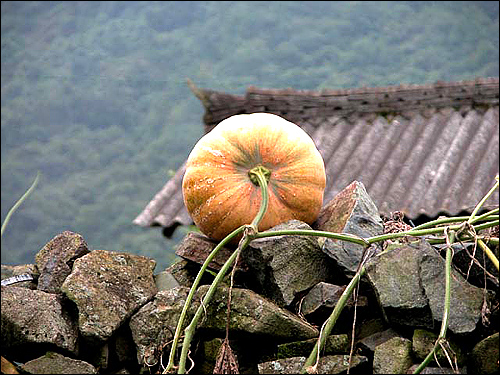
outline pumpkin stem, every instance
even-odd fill
[[[257,166],[253,168],[248,171],[248,175],[251,181],[254,185],[259,186],[259,182],[258,179],[257,174],[260,173],[265,177],[267,183],[268,183],[271,175],[271,171],[262,165],[257,165]]]

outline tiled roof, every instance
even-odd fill
[[[316,91],[280,90],[249,88],[245,95],[234,95],[190,87],[205,107],[204,123],[206,133],[222,120],[235,114],[259,112],[275,113],[301,126],[314,140],[325,162],[327,178],[324,204],[355,179],[362,182],[383,215],[393,211],[403,211],[408,218],[415,219],[420,215],[436,217],[440,214],[454,215],[463,211],[470,211],[494,183],[494,178],[499,172],[499,78],[489,78],[468,81],[422,85],[404,85],[387,87]],[[166,234],[178,224],[190,224],[191,220],[183,204],[181,186],[184,164],[137,217],[133,223],[143,226],[159,225],[165,228]],[[498,191],[487,201],[487,205],[498,206]]]

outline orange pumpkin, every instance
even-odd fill
[[[184,202],[195,224],[205,235],[219,241],[243,224],[250,224],[258,212],[261,202],[261,194],[260,187],[250,179],[248,172],[254,167],[262,166],[269,171],[268,180],[269,201],[267,210],[259,226],[259,232],[292,219],[301,220],[310,224],[317,218],[323,202],[323,194],[326,180],[324,162],[313,141],[300,127],[276,115],[267,113],[238,114],[224,120],[198,141],[188,158],[182,186]]]

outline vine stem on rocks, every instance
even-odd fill
[[[313,349],[302,368],[301,373],[315,373],[318,358],[322,348],[323,348],[328,337],[343,309],[354,290],[360,279],[366,270],[364,266],[362,266],[351,280],[339,299],[320,334],[320,335]]]
[[[166,367],[163,371],[163,374],[169,373],[174,367],[175,354],[182,330],[190,304],[192,300],[203,275],[208,265],[213,259],[219,251],[222,248],[235,237],[241,233],[244,229],[244,227],[240,227],[232,232],[217,245],[208,256],[200,269],[187,297],[180,315],[170,351],[169,361]]]
[[[185,366],[190,344],[199,320],[215,291],[217,286],[231,266],[237,259],[240,253],[254,239],[274,236],[289,235],[306,235],[326,237],[358,244],[367,248],[372,244],[390,239],[395,239],[410,236],[414,237],[438,234],[444,234],[448,245],[446,259],[446,274],[445,307],[440,335],[433,350],[428,356],[430,359],[439,345],[444,341],[448,324],[450,297],[450,278],[452,253],[451,246],[466,223],[474,232],[499,225],[498,208],[479,216],[475,216],[484,202],[498,186],[498,175],[496,184],[480,202],[468,218],[455,218],[439,219],[404,232],[390,233],[371,237],[367,239],[344,233],[336,233],[314,230],[287,230],[267,232],[258,232],[258,225],[266,212],[268,203],[268,190],[267,183],[271,174],[264,167],[259,166],[249,171],[249,176],[255,185],[256,181],[260,186],[262,199],[259,211],[250,225],[244,225],[236,229],[221,241],[208,256],[201,268],[190,290],[179,319],[172,346],[168,364],[163,373],[171,372],[174,367],[175,353],[188,308],[205,270],[220,249],[243,232],[243,236],[237,248],[218,272],[189,325],[186,329],[177,373],[185,373]],[[330,316],[326,321],[314,348],[301,370],[302,373],[311,373],[317,370],[317,361],[320,353],[330,333],[353,291],[366,271],[362,263],[346,288]],[[461,224],[438,227],[434,226],[446,223],[456,222],[461,220]],[[427,364],[427,357],[416,371],[416,373],[422,370]],[[487,222],[473,226],[478,222],[483,220]],[[228,304],[228,312],[230,308],[230,298]]]
[[[238,228],[225,238],[221,242],[211,253],[201,268],[195,281],[192,286],[179,320],[171,350],[169,362],[163,373],[166,373],[172,369],[174,361],[176,348],[187,311],[198,285],[204,271],[219,249],[243,230],[243,236],[239,243],[238,247],[220,269],[204,297],[191,322],[186,328],[179,362],[178,373],[182,375],[186,371],[185,367],[190,344],[195,332],[196,326],[205,308],[208,304],[215,292],[216,288],[240,253],[254,237],[258,230],[258,225],[262,219],[267,209],[269,197],[267,183],[269,176],[264,167],[259,166],[249,171],[249,177],[256,179],[261,191],[261,202],[259,210],[257,214],[250,225],[245,225]]]
[[[414,374],[420,373],[428,364],[433,358],[435,353],[440,346],[442,342],[446,340],[446,332],[448,327],[449,313],[450,309],[451,289],[451,273],[452,255],[453,251],[452,249],[452,245],[455,240],[455,231],[449,231],[451,232],[446,231],[447,241],[446,259],[445,280],[445,299],[442,323],[439,335],[436,341],[432,350],[428,354],[421,364],[417,368],[414,372]]]

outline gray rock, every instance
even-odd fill
[[[438,336],[436,333],[421,329],[416,329],[413,334],[412,343],[413,352],[417,360],[423,361],[426,357],[433,349]],[[448,350],[448,354],[455,364],[455,361],[461,367],[465,361],[465,357],[460,347],[451,338],[447,337],[446,339],[450,345],[451,350]],[[444,367],[449,366],[449,362],[445,353],[443,352],[440,346],[435,353],[435,358],[437,358],[439,364]],[[431,364],[436,364],[435,362],[431,362]]]
[[[38,281],[38,290],[44,291],[50,293],[60,293],[61,286],[66,278],[71,272],[74,260],[90,252],[88,248],[87,244],[81,235],[69,231],[65,231],[55,237],[44,246],[36,255],[36,264],[40,274]]]
[[[483,293],[481,289],[470,284],[456,271],[452,267],[451,282],[451,296],[448,327],[449,330],[457,334],[469,333],[475,330],[477,324],[481,318],[481,311],[483,300]],[[445,288],[445,260],[440,256],[434,252],[429,251],[423,254],[420,271],[421,277],[421,282],[423,287],[435,320],[441,323],[444,310]]]
[[[306,316],[315,312],[322,307],[330,308],[334,308],[345,288],[346,287],[330,284],[331,283],[320,282],[313,287],[304,297],[301,301],[300,308],[301,306],[301,313]],[[352,296],[349,300],[352,304]]]
[[[176,254],[185,259],[196,263],[202,265],[218,243],[214,241],[202,234],[194,232],[189,232],[183,239],[176,249]],[[216,271],[220,270],[220,269],[234,251],[226,247],[222,247],[218,252],[214,258],[209,264],[208,267]],[[246,267],[240,258],[238,266],[241,270],[245,270]]]
[[[398,334],[390,328],[383,331],[377,332],[370,335],[361,339],[358,344],[361,349],[372,353],[375,351],[376,347],[395,337],[398,337]]]
[[[270,336],[277,341],[288,341],[291,339],[297,340],[313,338],[319,335],[318,330],[295,315],[287,310],[280,307],[251,290],[239,288],[233,288],[232,295],[230,330],[233,332],[240,332],[265,336]],[[202,327],[220,332],[221,333],[225,332],[227,306],[228,286],[220,286],[214,294],[212,300],[207,308],[207,315],[202,325]],[[200,300],[203,295],[205,295],[209,287],[207,284],[199,288],[195,295],[195,299]]]
[[[173,339],[174,335],[180,315],[189,292],[189,288],[183,286],[179,286],[171,289],[160,291],[154,296],[154,299],[143,306],[131,317],[129,324],[133,339],[137,349],[137,359],[140,365],[144,364],[153,365],[157,363],[164,347]],[[193,303],[193,308],[189,310],[186,319],[186,327],[194,315],[194,310],[199,304],[196,299]]]
[[[305,363],[307,357],[293,357],[290,358],[275,360],[258,364],[259,374],[296,374],[301,373],[301,370]],[[320,374],[334,374],[345,373],[349,366],[349,355],[332,355],[320,357],[316,371]],[[355,356],[352,357],[351,366],[351,370],[361,371],[361,368],[368,363],[368,359],[363,356]]]
[[[300,308],[301,306],[301,313],[306,317],[313,314],[329,315],[337,303],[345,289],[346,286],[339,286],[323,282],[319,282],[307,293],[301,301]],[[358,296],[357,309],[367,307],[368,302],[366,296]],[[354,306],[352,295],[345,306],[349,308]]]
[[[260,363],[258,365],[259,374],[299,374],[306,360],[305,355],[300,357],[293,357],[281,359]]]
[[[318,230],[328,231],[336,233],[346,233],[355,235],[364,238],[382,234],[384,229],[382,220],[379,215],[377,208],[367,193],[364,186],[361,182],[355,181],[348,186],[334,197],[327,205],[322,208],[315,226]],[[350,242],[327,238],[324,242],[322,250],[332,258],[339,269],[345,274],[351,276],[355,274],[363,254],[364,248],[363,246]],[[380,245],[374,245],[376,252],[380,250]]]
[[[307,357],[311,352],[316,344],[317,338],[307,340],[290,342],[278,345],[277,352],[277,359],[305,356]],[[324,348],[321,350],[322,355],[339,354],[339,353],[346,354],[349,352],[349,339],[347,334],[341,334],[337,335],[331,335],[327,337]]]
[[[374,352],[373,367],[373,374],[405,374],[412,364],[411,353],[412,344],[410,340],[400,337],[394,337],[376,347]]]
[[[476,344],[471,353],[468,368],[471,374],[494,374],[499,372],[499,334],[497,331],[496,333],[484,339],[477,344]]]
[[[71,316],[62,308],[60,296],[30,289],[12,286],[1,287],[1,325],[2,347],[7,348],[17,347],[24,344],[35,343],[52,344],[75,354],[78,335],[78,329]]]
[[[236,364],[240,374],[258,374],[257,364],[263,361],[262,357],[262,353],[268,352],[271,345],[265,345],[267,344],[257,337],[238,338],[230,334],[229,347]],[[220,355],[220,351],[225,339],[219,338],[210,339],[201,334],[200,342],[196,344],[196,354],[192,358],[194,362],[194,368],[188,373],[199,374],[213,374]],[[219,365],[215,373],[223,373],[228,370],[228,362],[226,356],[226,361]],[[273,350],[276,347],[272,346]]]
[[[386,322],[383,318],[379,317],[374,317],[376,318],[371,317],[363,320],[363,324],[357,325],[356,326],[355,336],[358,341],[362,339],[370,336],[376,333],[382,332],[388,328],[388,326]]]
[[[394,245],[385,253],[373,259],[367,266],[367,276],[376,291],[376,295],[388,321],[394,324],[433,329],[435,322],[441,322],[444,308],[445,286],[445,261],[424,239],[415,244],[408,244]],[[468,284],[459,273],[452,269],[451,297],[448,329],[455,333],[468,333],[474,330],[481,316],[481,310],[483,295],[481,289]]]
[[[237,288],[233,288],[231,311],[230,330],[232,334],[254,334],[260,337],[271,337],[277,341],[282,341],[313,338],[318,336],[318,330],[290,312],[278,306],[250,290]],[[136,345],[138,349],[138,362],[152,364],[157,362],[162,349],[173,337],[181,311],[189,292],[188,288],[180,286],[169,290],[158,292],[153,300],[141,308],[130,320],[129,325]],[[206,315],[199,324],[199,327],[220,334],[225,333],[226,322],[228,286],[220,286],[214,294],[212,299],[206,308]],[[188,325],[200,303],[201,298],[205,295],[209,287],[208,285],[202,285],[196,292],[186,318],[186,326]]]
[[[422,374],[457,374],[454,369],[447,367],[439,367],[427,366],[419,373]],[[415,370],[419,367],[420,364],[414,364],[408,369],[406,373],[409,374],[414,374]],[[458,369],[458,374],[468,374],[467,369],[468,368],[464,367]]]
[[[167,271],[163,271],[158,274],[154,276],[155,284],[157,288],[158,291],[171,289],[180,285],[173,275],[169,272]]]
[[[53,352],[48,352],[43,356],[27,362],[21,366],[22,370],[30,374],[97,374],[97,368],[86,362],[66,357],[60,354]]]
[[[165,271],[172,275],[179,285],[188,287],[189,288],[191,287],[200,269],[200,265],[192,261],[187,260],[180,258],[167,268],[166,267]],[[201,280],[201,285],[206,284],[210,284],[214,278],[207,272],[205,272]]]
[[[157,291],[153,277],[153,273],[156,263],[152,258],[124,253],[101,250],[95,250],[90,253],[76,260],[74,264],[73,271],[65,280],[61,289],[77,306],[79,311],[79,329],[84,336],[91,339],[104,340],[110,337],[117,328],[136,311],[153,297]]]
[[[453,264],[459,271],[460,269],[462,275],[467,275],[467,281],[471,284],[480,288],[484,288],[486,281],[486,288],[493,290],[497,290],[499,286],[499,274],[498,270],[488,256],[486,256],[481,247],[473,244],[474,243],[455,243],[453,246]],[[442,255],[444,256],[446,251],[446,244],[439,245],[434,245],[434,247],[440,250]],[[498,247],[491,244],[487,244],[492,252],[498,257]],[[489,231],[494,228],[489,228],[486,232],[481,234],[488,236]],[[471,262],[471,256],[473,255],[476,261]],[[499,236],[493,233],[489,234],[493,237]],[[484,269],[488,272],[485,274]]]
[[[252,241],[247,249],[242,252],[241,257],[250,269],[249,275],[255,278],[256,289],[264,296],[272,300],[280,306],[290,306],[297,296],[321,281],[329,280],[331,273],[331,261],[321,250],[316,237],[308,236],[281,236],[260,239]],[[296,220],[292,220],[269,229],[271,231],[297,229],[304,230],[311,230],[310,226],[303,222]]]
[[[388,321],[392,324],[421,327],[433,328],[433,321],[432,312],[429,306],[427,297],[421,283],[420,276],[420,265],[423,252],[434,252],[427,244],[421,242],[417,245],[405,244],[395,248],[371,260],[366,269],[366,275],[376,292],[377,299]]]

